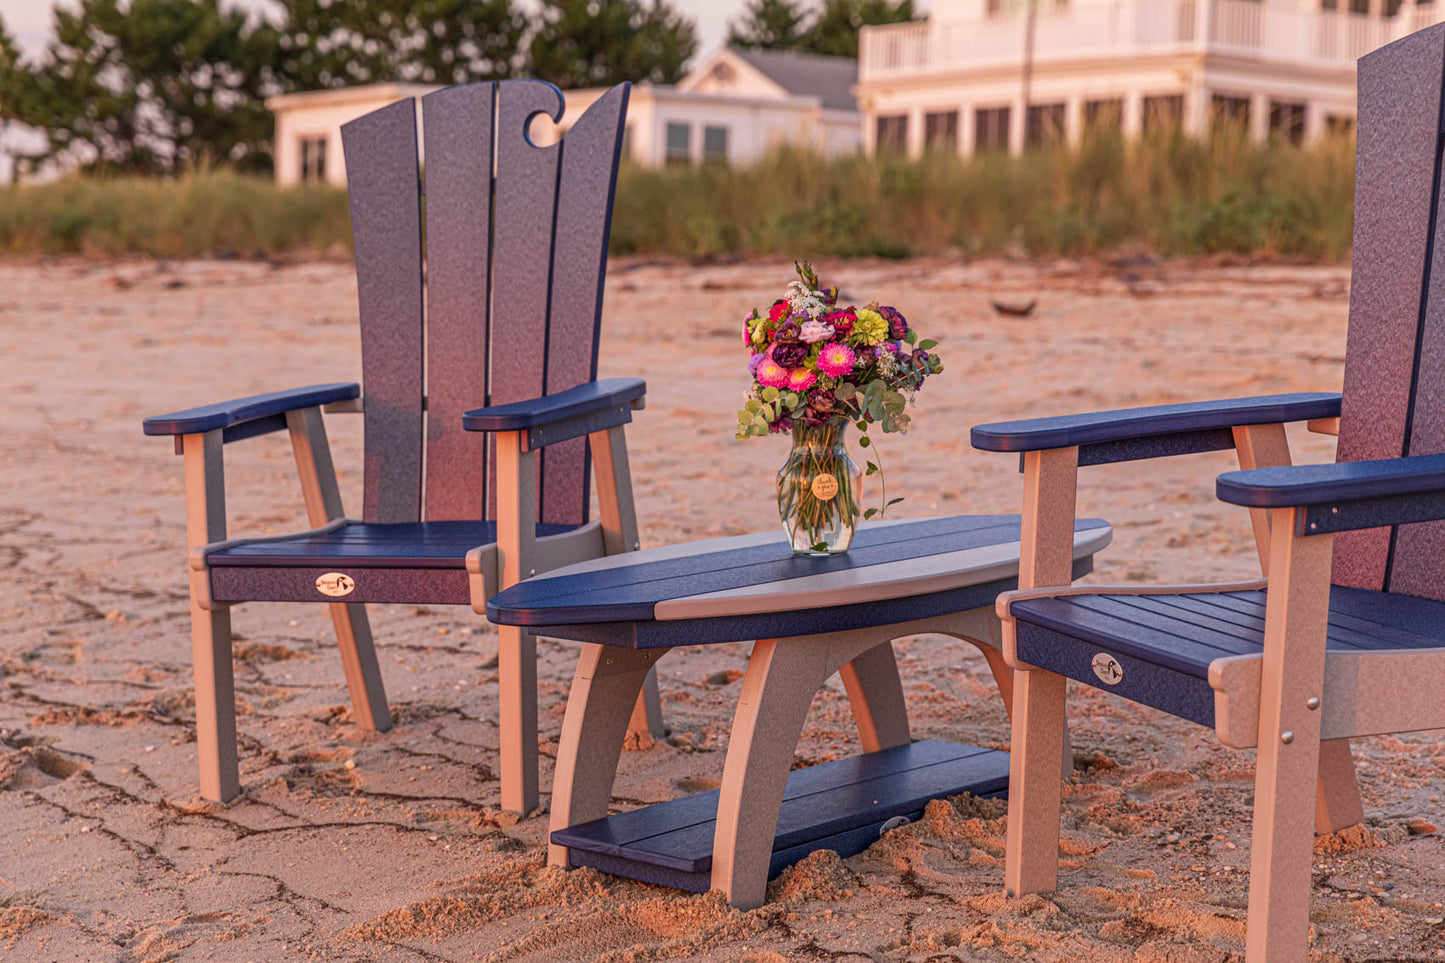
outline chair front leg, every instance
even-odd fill
[[[518,626],[499,626],[498,672],[500,689],[500,750],[502,807],[510,812],[529,813],[539,805],[537,681],[536,641],[531,633]],[[534,575],[537,487],[536,452],[524,450],[522,433],[507,432],[496,435],[499,585],[504,589]]]
[[[365,607],[363,603],[329,603],[330,610],[354,716],[359,727],[375,731],[387,731],[393,726]],[[309,522],[314,528],[345,516],[320,407],[312,407],[286,413],[286,419]]]
[[[1329,833],[1363,822],[1364,815],[1358,788],[1358,781],[1351,757],[1349,739],[1343,738],[1321,741],[1319,774],[1315,810],[1316,832]],[[1292,460],[1283,424],[1236,427],[1233,432],[1239,465],[1242,470],[1291,465]],[[1269,510],[1255,508],[1250,513],[1262,574],[1268,578],[1271,524]],[[1311,430],[1316,430],[1315,423],[1310,422]]]
[[[212,602],[207,591],[202,595],[192,579],[190,610],[191,618],[200,791],[203,798],[226,803],[240,793],[236,730],[231,626],[229,608]],[[184,461],[188,548],[193,549],[226,539],[226,517],[224,491],[223,440],[221,429],[182,437],[181,444]]]
[[[1013,669],[1010,774],[1005,867],[1006,890],[1013,895],[1054,890],[1057,882],[1059,824],[1062,795],[1061,775],[1072,771],[1065,716],[1066,678],[1017,662],[1013,620],[1004,620],[1004,655]],[[1024,454],[1024,492],[1018,588],[1070,585],[1072,578],[1073,547],[1078,449],[1068,448]]]
[[[589,439],[598,486],[598,497],[605,551],[608,556],[637,550],[640,546],[624,426],[615,426],[589,435]],[[628,728],[629,735],[647,734],[654,739],[661,739],[666,735],[655,665],[643,683]]]
[[[1313,813],[1319,774],[1321,717],[1328,620],[1333,535],[1296,536],[1296,508],[1270,511],[1270,573],[1263,655],[1246,951],[1250,963],[1306,960],[1313,840]]]

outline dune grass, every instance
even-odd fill
[[[1224,254],[1296,257],[1325,263],[1348,259],[1352,223],[1353,141],[1337,137],[1302,149],[1286,145],[1254,146],[1225,135],[1203,144],[1175,135],[1125,145],[1116,138],[1095,139],[1079,150],[1035,153],[1018,160],[991,155],[966,161],[942,153],[916,161],[854,157],[827,161],[798,150],[783,150],[754,166],[737,168],[715,165],[649,170],[625,166],[619,181],[612,239],[613,253],[701,257],[740,254],[799,256],[906,256],[947,252],[1073,256],[1144,252],[1164,257]],[[178,256],[223,252],[274,254],[350,249],[345,192],[324,188],[278,190],[267,180],[210,170],[172,181],[82,178],[0,191],[0,252]]]

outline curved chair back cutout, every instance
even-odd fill
[[[362,336],[365,433],[364,520],[371,522],[484,519],[495,514],[495,480],[488,436],[462,430],[463,411],[555,393],[594,380],[611,215],[630,84],[617,85],[595,101],[557,143],[541,148],[529,141],[528,126],[538,113],[562,120],[563,94],[549,83],[516,80],[449,87],[422,97],[425,168],[419,155],[415,100],[409,97],[357,119],[342,127],[355,251]],[[590,470],[585,438],[549,446],[539,457],[538,521],[575,525],[587,521]]]

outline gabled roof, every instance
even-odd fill
[[[819,55],[784,51],[733,47],[728,50],[792,95],[818,97],[824,109],[856,111],[857,107],[852,88],[858,83],[858,61],[854,58]]]

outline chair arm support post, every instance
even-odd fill
[[[1024,478],[1020,561],[1018,587],[1024,589],[1053,585],[1066,586],[1072,582],[1073,547],[1078,461],[1078,448],[1070,447],[1057,449],[1025,452],[1023,456]]]
[[[1288,441],[1283,424],[1237,427],[1233,429],[1233,433],[1239,466],[1243,470],[1268,467],[1289,466],[1292,462]],[[1270,535],[1269,511],[1262,509],[1249,509],[1262,576],[1269,577]]]
[[[224,482],[223,439],[221,428],[182,436],[181,443],[184,459],[184,472],[186,499],[187,541],[188,550],[226,539],[226,516]]]
[[[608,556],[636,550],[640,547],[625,432],[625,427],[618,425],[589,435],[598,489],[598,499],[602,525],[605,552]]]
[[[1307,929],[1322,713],[1319,707],[1323,691],[1329,606],[1333,535],[1296,535],[1296,515],[1302,508],[1270,509],[1270,589],[1266,606],[1253,829],[1246,954],[1251,961],[1291,957],[1303,944]]]
[[[525,431],[508,431],[496,433],[497,495],[497,541],[499,586],[505,589],[533,575],[537,513],[537,452],[525,450]]]

